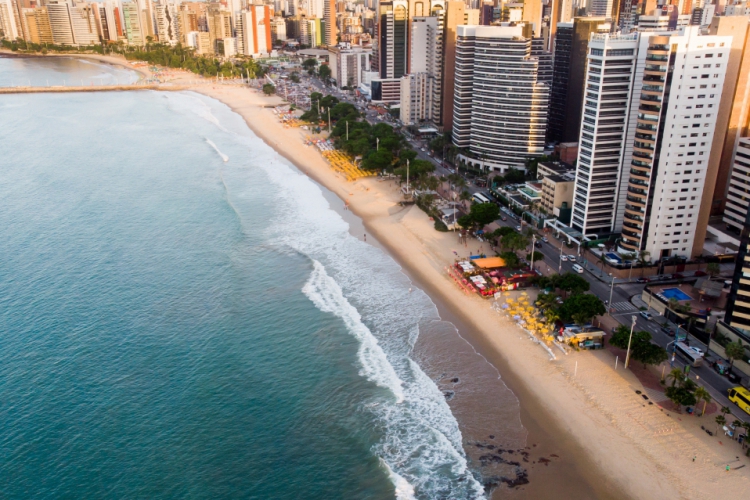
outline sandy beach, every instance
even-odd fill
[[[458,366],[461,359],[471,359],[471,366],[455,367],[489,386],[500,376],[520,402],[521,423],[528,430],[526,457],[517,450],[502,454],[502,459],[520,462],[528,472],[529,484],[512,489],[501,484],[493,497],[542,498],[578,497],[587,498],[745,498],[750,490],[750,459],[744,456],[736,442],[725,436],[708,436],[700,426],[715,430],[714,415],[699,417],[677,414],[643,399],[644,385],[631,370],[615,369],[615,355],[609,350],[574,352],[567,356],[558,351],[553,362],[547,352],[532,342],[516,325],[492,310],[490,301],[462,292],[447,275],[444,268],[453,263],[454,251],[465,255],[482,244],[470,239],[468,248],[461,248],[454,233],[438,233],[425,213],[415,206],[401,207],[399,187],[392,181],[368,178],[350,182],[334,171],[314,147],[304,145],[308,131],[284,127],[269,108],[283,101],[236,85],[213,85],[208,81],[192,87],[194,91],[219,100],[241,115],[259,137],[338,198],[336,209],[343,211],[345,205],[362,221],[363,229],[352,233],[359,237],[371,235],[399,262],[420,288],[424,289],[437,304],[443,319],[454,323],[467,343],[456,342],[455,336],[419,340],[415,354],[425,353],[426,358],[454,356]],[[493,429],[503,429],[504,411],[496,401],[488,401],[485,395],[504,389],[490,387],[486,393],[463,394],[457,387],[455,401],[450,401],[464,433],[466,451],[473,460],[500,453],[487,451]],[[94,55],[90,58],[124,66],[148,75],[147,68],[135,68],[121,58]],[[173,84],[186,85],[195,80],[195,74],[176,72]],[[477,362],[474,350],[491,364]],[[449,389],[448,380],[439,382],[441,389]]]
[[[750,462],[729,438],[708,437],[699,426],[716,427],[710,414],[702,418],[668,412],[656,405],[648,405],[636,391],[644,388],[632,372],[614,368],[614,355],[607,350],[558,355],[555,362],[512,323],[491,310],[489,301],[461,292],[443,271],[454,259],[454,250],[464,254],[454,234],[435,232],[429,219],[418,207],[399,207],[400,194],[394,182],[368,178],[349,183],[332,169],[316,150],[304,144],[306,130],[281,126],[269,107],[282,101],[239,86],[201,85],[193,89],[222,102],[244,117],[249,127],[288,160],[339,197],[342,209],[345,201],[352,212],[361,218],[368,234],[372,234],[444,310],[470,344],[497,368],[521,402],[521,419],[529,433],[528,446],[536,445],[561,458],[543,466],[529,466],[530,484],[516,492],[521,498],[551,498],[581,490],[574,483],[582,477],[588,485],[583,489],[600,498],[674,498],[717,497],[742,498],[750,489],[750,468],[737,468]],[[480,243],[469,241],[470,246],[482,247]],[[507,496],[506,487],[496,490]],[[730,462],[732,471],[724,470]]]

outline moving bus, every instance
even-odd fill
[[[740,408],[746,412],[746,413],[750,414],[750,391],[744,387],[739,386],[729,389],[728,394],[729,400],[734,403]]]
[[[490,199],[485,196],[484,194],[480,193],[474,193],[472,197],[473,201],[477,203],[491,203]]]
[[[675,352],[688,362],[692,367],[698,367],[702,366],[703,362],[703,353],[692,348],[683,342],[675,342]]]

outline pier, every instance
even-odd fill
[[[129,84],[74,86],[27,86],[5,87],[0,87],[0,94],[37,93],[95,92],[110,91],[158,90],[178,91],[187,89],[189,86],[151,83],[144,83],[142,84]]]

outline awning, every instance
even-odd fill
[[[487,258],[484,258],[473,260],[474,265],[481,268],[486,269],[498,268],[507,266],[503,258],[497,257],[491,257]]]

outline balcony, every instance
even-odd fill
[[[626,229],[623,229],[622,231],[622,235],[627,236],[629,236],[635,239],[640,239],[640,234]]]
[[[655,92],[659,92],[659,93],[663,92],[663,86],[646,84],[642,86],[642,90],[647,91]]]
[[[667,69],[667,66],[665,65],[650,64],[646,64],[644,70],[648,72],[649,71],[654,72],[665,73]]]
[[[632,185],[628,185],[628,192],[635,194],[639,194],[645,196],[647,196],[647,192],[646,190],[634,187]]]
[[[646,82],[655,82],[664,83],[665,81],[665,77],[653,74],[645,74],[643,80]]]
[[[630,221],[627,220],[623,222],[623,227],[627,227],[639,232],[643,230],[642,229],[640,225]]]
[[[660,95],[645,94],[641,94],[641,101],[654,102],[661,103],[662,99]]]
[[[627,194],[626,199],[629,201],[635,203],[639,203],[645,206],[645,200],[646,199],[628,195]]]
[[[625,206],[625,210],[629,212],[642,214],[646,212],[645,211],[642,207],[640,207],[626,203]]]
[[[651,164],[647,162],[639,161],[641,160],[637,160],[633,159],[631,163],[635,166],[637,167],[650,168],[651,166]]]
[[[649,173],[631,168],[629,172],[630,172],[631,176],[636,176],[640,177],[645,181],[649,181],[650,176]]]
[[[657,61],[666,62],[669,60],[669,56],[665,55],[650,53],[649,53],[646,58],[647,61]]]
[[[649,185],[649,183],[641,180],[630,177],[628,182],[632,185],[635,185],[645,187],[647,188]]]
[[[655,125],[653,125],[638,121],[636,125],[636,129],[656,132],[659,128]]]
[[[641,111],[660,113],[661,110],[661,106],[657,105],[644,104],[640,104],[639,109]],[[654,118],[652,119],[656,119],[658,118]]]
[[[635,136],[636,139],[645,140],[653,142],[656,140],[652,134],[646,134],[638,132],[637,133],[636,131]]]

